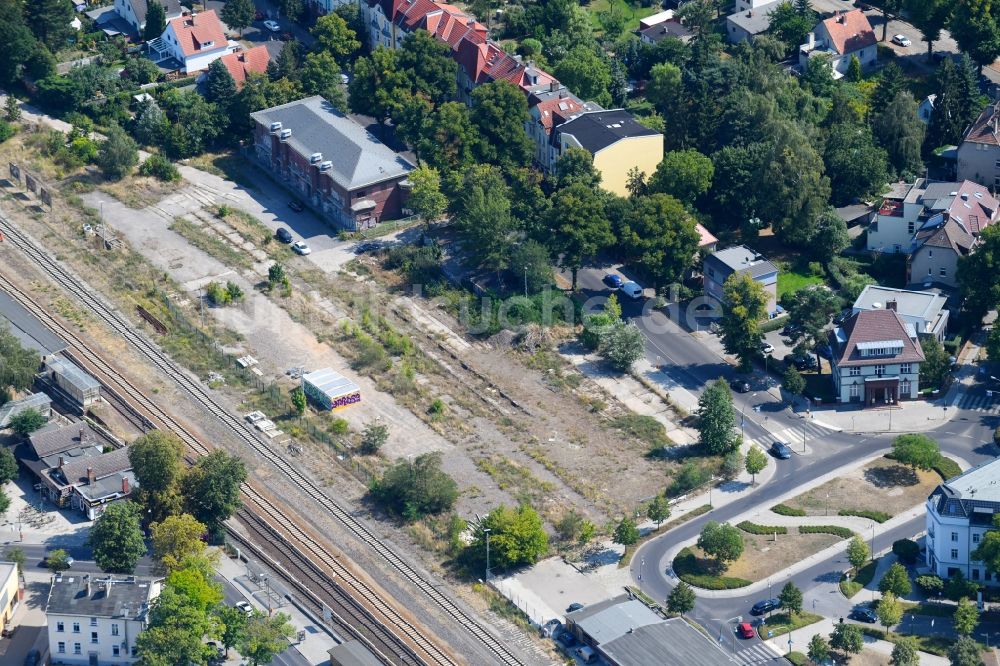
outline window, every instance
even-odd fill
[[[130,656],[135,659],[138,655],[136,646],[132,646],[130,650]]]
[[[932,258],[933,256],[933,250],[929,248],[928,253],[929,258]]]
[[[910,374],[911,372],[911,364],[909,363],[903,363],[900,367],[900,372],[903,374]]]
[[[57,633],[63,633],[65,629],[64,624],[64,622],[57,622],[56,629]]]
[[[99,642],[98,639],[98,632],[94,631],[95,632],[91,632],[91,637],[90,641],[92,644],[96,644]]]
[[[59,642],[57,646],[57,652],[63,654],[64,654],[66,650],[66,646],[65,642]]]
[[[849,375],[852,376],[860,376],[861,372],[861,371],[860,367],[851,367],[849,370]]]
[[[976,533],[972,535],[972,541],[975,545],[980,543],[981,535],[977,533]]]
[[[119,626],[117,623],[113,623],[112,625],[111,623],[111,635],[114,636],[118,636],[119,634]]]
[[[954,542],[958,542],[959,538],[959,534],[956,532],[951,532],[951,541]]]
[[[114,656],[116,657],[120,656],[120,646],[116,644],[112,646],[113,657]]]
[[[995,163],[995,168],[1000,169],[1000,160],[996,160]]]
[[[951,549],[951,559],[953,560],[957,560],[958,558],[958,550],[956,549]]]
[[[874,366],[875,370],[875,374],[878,376],[884,375],[886,366],[883,364],[877,364]]]
[[[94,627],[98,626],[98,621],[96,617],[91,617],[90,620],[90,627]]]
[[[932,268],[930,267],[928,267],[927,271],[927,275],[932,275]]]
[[[941,277],[946,277],[947,275],[947,270],[945,267],[941,267],[939,273]]]
[[[972,570],[972,580],[977,581],[980,579],[980,570],[977,568]]]
[[[915,225],[914,221],[909,221],[907,225],[907,233],[911,235],[913,234],[915,229]]]
[[[849,393],[851,398],[855,398],[859,396],[859,385],[855,384],[850,385],[850,389]]]
[[[80,626],[79,622],[74,622],[73,625],[73,633],[77,633],[76,634],[80,633]]]
[[[82,652],[81,643],[74,643],[74,654],[79,656]]]
[[[908,381],[903,381],[900,385],[900,397],[906,397],[910,396],[911,392],[911,383]]]
[[[360,198],[365,196],[366,194],[366,190],[361,190],[356,192],[355,193],[355,198]]]

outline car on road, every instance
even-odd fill
[[[584,608],[584,604],[578,603],[575,602],[569,605],[566,609],[566,613],[571,613],[580,610]]]
[[[770,354],[774,352],[774,347],[770,343],[764,342],[761,344],[760,351],[764,354]]]
[[[643,296],[643,288],[637,283],[633,281],[627,281],[620,288],[621,292],[633,300],[640,300]]]
[[[617,274],[609,273],[602,278],[602,282],[608,287],[612,289],[620,289],[625,282],[623,278]]]
[[[750,385],[747,381],[740,379],[735,379],[729,382],[730,387],[734,392],[741,393],[748,393],[751,389]]]
[[[281,30],[280,26],[277,21],[271,20],[265,20],[263,23],[264,27],[271,32],[278,32]]]
[[[302,212],[304,209],[304,205],[301,201],[293,199],[288,202],[288,207],[295,212]]]
[[[245,613],[248,617],[252,616],[253,612],[253,608],[251,604],[245,600],[237,601],[234,607],[237,609]]]
[[[275,233],[276,238],[281,242],[287,244],[293,242],[293,237],[290,231],[283,227],[279,227]]]
[[[783,460],[790,459],[792,454],[790,447],[784,443],[775,441],[772,445],[769,450],[774,457]]]
[[[860,606],[853,608],[849,616],[849,617],[858,621],[873,624],[878,623],[878,616],[875,610],[866,606]]]
[[[291,244],[292,250],[296,253],[303,256],[311,254],[311,248],[304,241],[298,241]]]
[[[770,598],[758,602],[753,605],[750,611],[752,615],[761,615],[770,612],[779,608],[783,605],[779,598]]]
[[[739,637],[743,639],[750,639],[754,637],[755,633],[753,628],[751,624],[747,622],[739,623],[736,627],[736,632]]]
[[[897,34],[892,37],[891,41],[896,44],[902,47],[909,47],[912,43],[910,39],[904,35],[900,34]]]

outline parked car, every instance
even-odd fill
[[[302,212],[304,209],[304,204],[300,201],[294,199],[288,202],[288,207],[292,210],[296,212]]]
[[[834,315],[832,319],[832,323],[836,326],[840,326],[851,316],[852,312],[852,308],[845,308],[835,315]]]
[[[764,342],[761,345],[760,349],[763,354],[770,354],[774,352],[774,347],[770,343]]]
[[[751,389],[750,385],[747,381],[740,379],[735,379],[729,382],[730,387],[734,392],[741,393],[748,393]]]
[[[571,603],[566,609],[566,613],[571,613],[579,610],[584,608],[584,604],[578,603]]]
[[[291,245],[292,250],[296,253],[303,256],[311,254],[311,249],[305,242],[301,241],[297,241]]]
[[[797,324],[790,322],[784,326],[781,332],[782,335],[788,337],[792,337],[796,335],[801,331],[801,327]]]
[[[245,613],[248,617],[252,616],[253,612],[253,608],[251,604],[244,600],[242,600],[237,602],[234,606],[237,609]]]
[[[284,227],[280,227],[276,230],[275,235],[278,240],[283,243],[290,243],[293,241],[293,237],[290,231]]]
[[[569,649],[576,643],[576,639],[572,632],[568,631],[564,631],[557,636],[556,641],[565,649]]]
[[[346,73],[341,73],[340,76],[340,83],[343,85],[348,85],[350,81],[349,77]]]
[[[761,615],[770,612],[779,608],[783,605],[779,598],[772,598],[764,600],[758,602],[753,605],[750,611],[752,615]]]
[[[795,366],[797,370],[802,371],[816,368],[817,363],[815,357],[810,354],[789,354],[783,359],[786,365],[790,364]]]
[[[562,623],[557,619],[551,619],[540,628],[540,633],[541,637],[546,638],[552,637],[559,633],[562,627]]]
[[[362,254],[378,250],[382,245],[377,241],[364,241],[355,245],[353,252],[356,254]]]
[[[770,453],[776,458],[784,460],[790,459],[792,454],[790,447],[783,443],[775,441],[770,448]]]
[[[753,628],[751,624],[747,622],[742,622],[744,623],[739,623],[736,627],[736,632],[739,637],[743,639],[750,639],[754,637],[755,633]]]
[[[602,278],[602,282],[608,287],[612,289],[620,289],[625,281],[620,275],[609,273]]]
[[[621,292],[633,300],[640,300],[643,296],[643,288],[637,283],[633,281],[628,281],[623,284],[620,289]]]
[[[849,616],[849,617],[858,621],[873,624],[878,623],[878,616],[875,610],[866,606],[860,606],[853,608]]]
[[[895,34],[891,40],[893,43],[903,47],[909,47],[912,43],[910,39],[904,35],[900,34]]]
[[[272,20],[265,20],[263,23],[264,27],[271,32],[278,32],[281,30],[280,26],[276,21]]]

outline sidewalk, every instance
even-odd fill
[[[309,663],[315,666],[329,663],[328,650],[337,645],[338,641],[330,630],[326,628],[318,618],[314,618],[290,602],[286,595],[290,595],[273,576],[265,587],[248,578],[248,565],[221,554],[220,561],[216,568],[217,573],[228,581],[244,595],[254,607],[264,613],[270,611],[286,613],[297,633],[304,632],[304,639],[300,642],[296,636],[292,640],[292,647]],[[249,573],[254,572],[251,566]]]

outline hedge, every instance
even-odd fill
[[[763,334],[781,329],[788,323],[789,319],[787,316],[780,316],[763,323],[758,326],[758,331]]]
[[[942,456],[938,462],[933,468],[941,477],[942,479],[946,481],[962,474],[961,467],[952,459]]]
[[[886,512],[869,510],[855,509],[841,509],[837,514],[841,516],[852,516],[870,519],[879,523],[883,523],[889,520],[892,516]]]
[[[750,534],[758,535],[787,534],[787,527],[783,526],[774,526],[760,525],[747,521],[743,521],[735,526],[736,527]]]
[[[802,517],[807,515],[805,510],[794,508],[784,504],[779,504],[771,507],[771,511],[779,515],[787,516]]]
[[[850,529],[843,527],[831,525],[817,525],[813,526],[798,526],[799,534],[829,534],[846,539],[852,537],[856,534]]]
[[[697,557],[690,548],[684,548],[678,553],[672,564],[674,571],[680,579],[693,586],[710,590],[716,590],[737,589],[751,585],[751,581],[739,578],[712,575],[704,573],[698,563]]]

